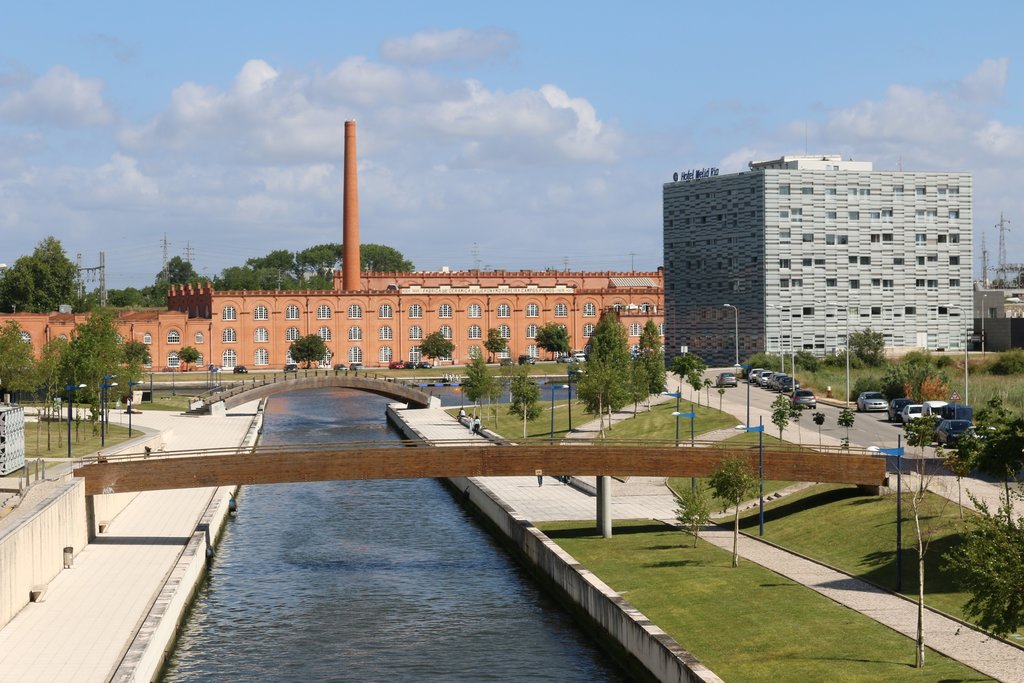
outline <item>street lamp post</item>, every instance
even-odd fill
[[[684,413],[676,411],[671,414],[676,417],[676,444],[678,447],[678,432],[679,430],[678,421],[680,417],[684,417],[690,419],[691,425],[691,449],[695,447],[695,422],[696,414],[693,404],[692,402],[690,412]],[[696,492],[696,477],[691,477],[691,488],[692,492]]]
[[[763,435],[764,429],[763,416],[759,418],[759,424],[757,427],[738,425],[736,429],[748,432],[757,432],[759,436],[759,536],[763,537],[764,533],[764,472],[763,449]]]
[[[735,357],[735,366],[739,366],[739,353],[738,346],[739,348],[738,337],[738,308],[731,304],[725,303],[724,307],[733,309],[734,313],[734,335]]]
[[[681,383],[678,392],[664,392],[664,395],[676,398],[676,411],[671,414],[677,417],[676,421],[675,438],[675,446],[679,447],[679,429],[678,416],[683,415],[679,412],[681,393]]]
[[[554,401],[556,389],[568,389],[569,385],[550,385],[551,393],[551,410],[550,433],[549,442],[552,446],[554,442],[554,419],[555,405]]]
[[[107,412],[107,402],[108,390],[118,384],[115,382],[109,382],[115,377],[112,375],[105,375],[101,384],[100,411],[101,441],[101,447],[105,447],[105,440],[106,424],[108,419]]]
[[[87,386],[84,384],[72,385],[69,379],[66,387],[68,398],[68,428],[67,457],[71,458],[71,426],[72,420],[73,392],[85,387]]]
[[[971,328],[965,328],[964,349],[964,380],[965,384],[964,401],[965,405],[970,405],[969,396],[969,379],[968,354],[970,334]],[[959,311],[962,316],[966,317],[966,312],[961,306],[950,306],[949,309]],[[970,326],[973,327],[973,320]]]
[[[133,387],[142,384],[142,382],[133,381],[129,381],[128,384],[129,397],[127,400],[129,435],[130,439],[132,436],[132,419],[134,399],[133,396]]]
[[[897,479],[896,522],[896,554],[895,558],[896,572],[896,592],[902,591],[902,511],[901,507],[902,495],[902,458],[904,451],[902,444],[902,435],[897,435],[897,448],[889,448],[869,447],[867,450],[889,456],[895,456],[896,460]]]
[[[567,372],[568,400],[568,431],[570,434],[573,430],[572,425],[572,404],[573,400],[572,389],[572,379],[577,372],[570,367]]]

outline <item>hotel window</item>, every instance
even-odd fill
[[[915,236],[915,245],[923,245],[927,243],[927,235],[923,233],[916,233]]]
[[[830,220],[833,221],[837,220],[837,212],[835,211],[826,211],[825,216],[826,220]]]
[[[537,325],[533,324],[527,325],[526,334],[526,339],[535,339],[537,335],[538,329]]]
[[[949,264],[952,265],[959,265],[960,263],[960,257],[958,256],[952,256],[952,254],[949,258]]]
[[[951,219],[958,219],[960,218],[960,214],[959,210],[951,209],[948,213],[948,218]]]
[[[808,257],[802,259],[802,266],[807,267],[811,267],[813,263],[812,258]]]
[[[849,288],[852,289],[859,289],[860,287],[860,283],[859,279],[851,279],[849,282]]]
[[[173,351],[168,354],[168,361],[167,365],[172,368],[178,368],[180,365],[179,354]]]
[[[180,344],[180,333],[175,330],[170,330],[167,335],[167,344]]]
[[[527,305],[526,310],[526,317],[539,317],[540,309],[539,304],[532,303]]]
[[[265,343],[269,341],[269,333],[267,329],[268,328],[260,327],[254,331],[254,342],[259,343]]]
[[[915,286],[918,287],[924,287],[925,285],[925,279],[921,278],[917,279],[915,279]]]
[[[205,338],[203,333],[201,332],[196,332],[194,337],[196,345],[197,344],[203,344]]]
[[[330,327],[320,327],[317,334],[324,342],[331,341],[332,335]]]
[[[806,195],[811,195],[815,192],[813,192],[813,187],[807,186],[805,186],[801,188],[801,194]]]
[[[362,319],[362,310],[361,306],[355,304],[351,304],[348,309],[348,319]]]
[[[583,309],[583,313],[584,317],[592,317],[596,316],[596,305],[593,303],[585,303]]]
[[[254,365],[260,366],[264,366],[269,364],[269,354],[266,349],[260,348],[255,351],[254,356]]]
[[[960,238],[959,234],[953,233],[952,232],[949,236],[949,242],[952,243],[958,243],[960,242]]]
[[[892,190],[893,194],[898,195],[902,195],[904,192],[904,188],[901,184],[897,186],[893,186]]]
[[[927,282],[927,288],[932,289],[937,289],[938,287],[938,280],[936,279],[928,279]]]
[[[393,331],[391,327],[386,325],[380,327],[379,331],[378,340],[393,340]]]
[[[268,320],[269,318],[268,308],[262,305],[258,305],[254,310],[254,320]]]
[[[554,313],[555,317],[568,317],[568,308],[567,304],[563,303],[557,303],[554,308]]]
[[[452,318],[452,309],[451,305],[447,304],[442,304],[438,310],[438,318]]]
[[[502,318],[507,318],[511,317],[511,307],[507,304],[500,304],[497,308],[497,317]]]
[[[285,310],[285,318],[288,320],[295,320],[299,319],[300,313],[298,305],[288,305]]]
[[[950,279],[949,282],[949,286],[955,288],[960,287],[960,280],[958,279]]]
[[[357,326],[351,326],[348,331],[348,339],[351,341],[355,341],[362,340],[362,332],[361,327]]]
[[[924,187],[919,186],[915,188],[915,195],[918,196],[925,196],[926,194],[926,188]]]
[[[780,184],[778,188],[778,195],[790,195],[790,184]]]
[[[286,341],[292,342],[298,340],[300,336],[299,328],[293,327],[289,327],[286,331]]]
[[[226,367],[234,367],[237,363],[237,356],[236,352],[232,349],[228,349],[223,352],[222,357],[222,365]]]
[[[357,347],[351,347],[348,352],[348,359],[350,363],[362,363],[363,356],[362,351],[360,347],[356,346]]]
[[[833,187],[830,187],[825,189],[825,195],[833,196],[837,195],[837,189]]]
[[[642,329],[639,323],[633,322],[635,323],[631,323],[629,332],[630,336],[636,337],[640,336]]]
[[[848,219],[852,221],[859,220],[860,216],[859,211],[849,211],[848,214]]]
[[[870,242],[873,243],[880,243],[881,241],[881,235],[879,234],[871,234],[870,237]]]
[[[499,334],[500,338],[505,339],[511,339],[511,331],[509,326],[503,324],[499,326]]]
[[[848,257],[848,263],[853,265],[857,264],[858,260],[858,256],[852,255]]]
[[[593,335],[594,329],[594,325],[589,323],[584,325],[583,334],[584,338],[589,338]]]
[[[385,346],[380,347],[379,354],[379,363],[388,363],[392,360],[393,356],[393,349],[389,346],[385,345]]]
[[[810,243],[814,241],[814,237],[813,233],[803,233],[802,237],[802,241],[805,243]]]
[[[149,346],[152,342],[152,338],[151,334],[147,332],[143,336],[143,343]]]
[[[825,241],[826,245],[834,245],[836,242],[836,236],[831,234],[829,234],[825,236]]]
[[[538,357],[538,350],[537,345],[533,344],[527,346],[527,354],[532,358]]]
[[[915,315],[916,313],[916,307],[912,306],[907,306],[904,311],[906,315]]]
[[[224,328],[222,335],[222,343],[233,343],[237,341],[237,336],[236,331],[232,328]]]
[[[791,217],[791,223],[802,223],[803,215],[802,208],[793,208],[790,213]]]
[[[842,245],[847,245],[849,240],[848,235],[842,234],[837,235],[837,244]]]
[[[447,340],[452,340],[452,328],[447,325],[442,325],[439,330],[443,338]]]
[[[392,306],[389,304],[382,304],[379,308],[378,317],[384,319],[388,319],[392,318],[393,312]]]
[[[423,339],[423,333],[422,328],[418,325],[412,325],[409,329],[409,340],[419,340]]]
[[[881,215],[883,222],[892,222],[893,218],[893,210],[889,209],[890,210],[882,210]]]
[[[468,308],[467,317],[472,318],[480,318],[482,314],[482,310],[480,304],[471,304]]]
[[[791,259],[779,259],[779,269],[787,269],[791,268]]]
[[[222,309],[222,320],[227,321],[232,321],[237,319],[237,312],[235,308],[231,306],[227,306]]]
[[[413,304],[409,306],[408,313],[408,318],[423,318],[423,307],[418,304]]]
[[[893,260],[893,265],[904,265],[905,261],[906,260],[902,257],[894,257]]]
[[[892,290],[894,287],[894,280],[890,279],[882,279],[882,289]]]
[[[480,326],[476,325],[470,325],[468,329],[468,339],[482,339],[482,330]]]
[[[941,234],[937,236],[937,243],[947,243],[948,237],[948,236],[944,234]]]
[[[862,265],[869,265],[871,264],[871,260],[870,256],[861,256],[859,260],[861,266]]]
[[[321,304],[323,305],[318,306],[316,315],[318,320],[324,320],[331,319],[332,312],[329,306],[325,304]]]

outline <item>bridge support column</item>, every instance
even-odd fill
[[[596,476],[597,502],[597,528],[604,538],[612,538],[612,527],[610,497],[610,476]]]
[[[87,538],[87,542],[92,543],[96,538],[96,532],[97,528],[96,524],[95,505],[95,498],[92,494],[85,496],[85,509],[86,523],[88,531]]]

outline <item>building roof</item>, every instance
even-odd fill
[[[657,287],[657,283],[652,278],[646,277],[609,277],[610,287]]]

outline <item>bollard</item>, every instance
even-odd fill
[[[63,548],[63,560],[64,568],[68,569],[72,568],[73,560],[73,546],[67,546]]]

